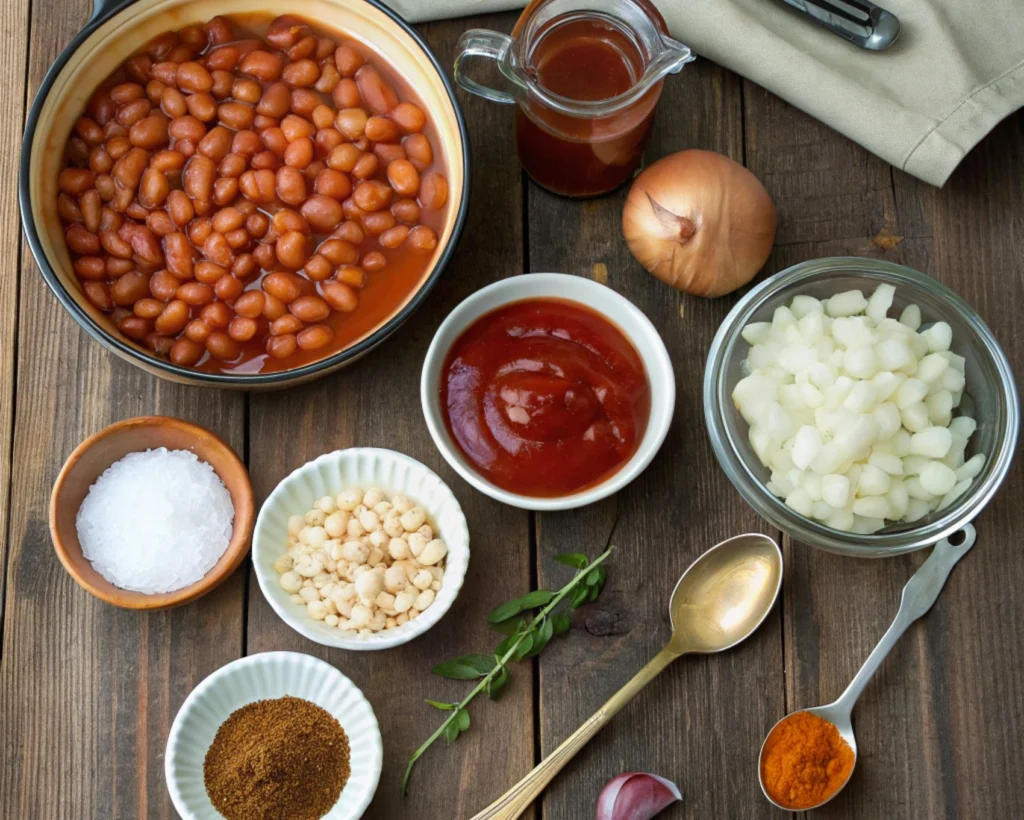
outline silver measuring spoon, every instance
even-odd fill
[[[953,567],[975,545],[976,531],[969,523],[951,537],[962,535],[963,540],[954,546],[947,537],[935,545],[930,556],[904,587],[900,607],[892,624],[841,696],[831,704],[797,711],[813,714],[835,725],[841,737],[850,747],[854,756],[854,763],[845,782],[822,802],[812,806],[801,806],[800,811],[818,808],[833,799],[847,784],[857,763],[857,747],[852,724],[852,711],[857,700],[892,648],[912,623],[926,614],[935,602]],[[767,740],[778,725],[787,719],[788,715],[773,726],[762,746],[758,761],[758,775],[762,790],[769,801],[779,808],[793,810],[773,800],[764,784],[762,763]]]
[[[901,26],[899,19],[890,12],[866,0],[784,0],[782,1],[802,12],[837,35],[862,48],[876,51],[886,49],[894,43],[900,34]]]

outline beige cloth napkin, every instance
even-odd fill
[[[893,165],[933,185],[941,186],[968,152],[1002,119],[1024,104],[1024,2],[1020,0],[879,0],[903,22],[900,40],[884,52],[869,52],[855,47],[776,0],[655,0],[675,37],[698,53],[752,80],[864,146]],[[411,21],[454,17],[523,6],[524,0],[384,0]],[[452,55],[439,55],[446,64]]]

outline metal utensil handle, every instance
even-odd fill
[[[963,541],[955,546],[948,538],[937,543],[929,557],[908,582],[903,590],[900,607],[892,624],[837,702],[850,711],[861,693],[897,641],[912,623],[928,612],[938,597],[953,567],[972,547],[976,540],[976,532],[972,524],[966,524],[958,532],[963,534]]]
[[[514,42],[512,38],[502,33],[483,29],[472,29],[465,32],[458,41],[454,66],[454,77],[458,85],[469,92],[489,100],[504,104],[511,104],[515,102],[515,98],[512,94],[485,86],[469,77],[465,70],[465,61],[471,57],[480,57],[493,60],[500,66],[502,61]]]
[[[865,0],[782,0],[789,5],[803,12],[845,39],[866,48],[868,42],[883,19],[893,17],[890,13],[876,5]]]
[[[674,650],[666,646],[641,670],[553,752],[499,799],[471,819],[474,820],[514,820],[520,816],[557,774],[593,736],[643,688],[680,655]]]

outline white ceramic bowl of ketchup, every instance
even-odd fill
[[[665,440],[675,408],[675,380],[672,365],[664,343],[652,323],[635,305],[611,288],[582,277],[556,273],[535,273],[514,276],[485,287],[462,302],[449,314],[436,333],[426,355],[421,377],[421,402],[426,422],[435,444],[449,464],[472,486],[495,500],[520,508],[537,511],[567,510],[587,505],[613,494],[634,480],[651,462]],[[599,483],[568,495],[554,496],[532,496],[508,491],[488,480],[466,456],[449,432],[442,403],[441,381],[449,351],[462,334],[481,317],[508,305],[534,299],[560,300],[578,304],[604,318],[630,341],[643,362],[650,391],[651,406],[646,428],[635,452],[618,470]]]

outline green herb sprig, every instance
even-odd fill
[[[509,664],[539,655],[554,636],[563,634],[570,629],[570,613],[565,609],[554,612],[564,598],[569,597],[569,609],[575,609],[584,604],[596,600],[605,584],[607,573],[603,563],[615,548],[611,546],[591,563],[584,554],[569,553],[556,556],[555,560],[576,570],[575,577],[558,591],[539,589],[498,606],[487,617],[492,628],[506,635],[492,654],[469,654],[439,664],[432,669],[433,673],[449,679],[478,682],[464,699],[457,703],[429,700],[424,701],[436,709],[450,713],[443,723],[411,756],[402,783],[402,794],[404,798],[414,765],[436,740],[443,736],[451,744],[472,725],[467,705],[478,695],[484,692],[493,700],[497,699],[509,684]]]

